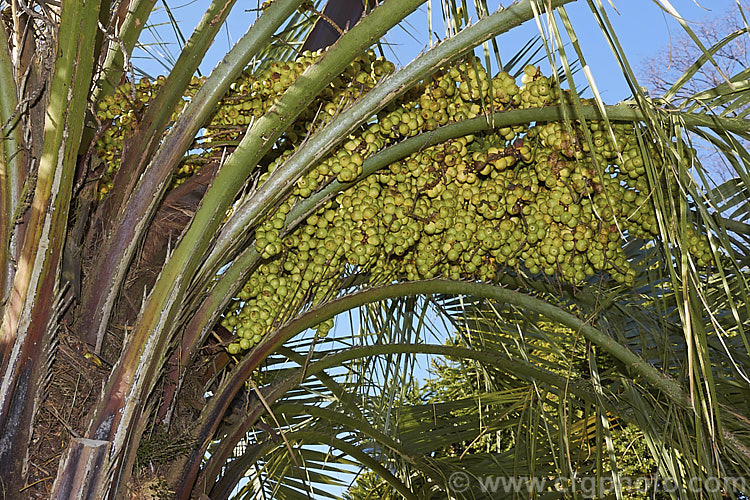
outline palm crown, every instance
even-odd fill
[[[580,98],[574,73],[586,60],[564,7],[570,0],[519,2],[490,14],[483,2],[473,7],[479,20],[469,24],[466,9],[450,3],[444,13],[452,34],[400,69],[373,50],[386,33],[422,4],[415,0],[366,5],[364,17],[291,0],[263,4],[262,14],[207,78],[195,71],[232,6],[213,1],[166,78],[135,80],[127,64],[155,2],[67,2],[23,8],[13,1],[0,56],[0,117],[5,125],[2,153],[3,318],[0,467],[7,492],[38,491],[58,497],[121,496],[148,478],[182,498],[207,494],[210,498],[332,496],[337,475],[369,470],[347,496],[496,497],[486,478],[543,478],[502,491],[560,495],[550,488],[579,476],[613,479],[582,494],[633,493],[619,477],[660,476],[680,496],[733,494],[745,487],[750,459],[747,436],[747,223],[747,69],[699,92],[682,92],[719,49],[748,31],[742,28],[710,48],[659,98],[643,93],[601,5],[589,2],[634,94],[631,102],[605,105],[586,73],[594,98]],[[547,76],[528,60],[532,45],[514,58],[500,52],[494,37],[535,19],[549,24],[539,43],[557,71]],[[732,180],[713,186],[691,141],[710,143],[734,169]],[[317,52],[308,31],[314,20],[345,24],[328,50]],[[415,380],[416,367],[436,357],[435,376],[424,388]],[[73,384],[69,366],[79,366],[90,395],[75,404],[81,377]],[[44,432],[63,426],[66,438],[44,451]],[[39,457],[61,464],[45,476],[29,468]],[[60,401],[80,410],[60,417]],[[486,57],[472,55],[484,43]],[[645,460],[632,464],[635,449]]]

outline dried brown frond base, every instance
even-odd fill
[[[124,333],[124,327],[108,333],[102,358],[86,357],[87,346],[65,329],[61,331],[59,344],[51,370],[45,398],[39,410],[30,445],[30,457],[25,489],[13,498],[48,499],[56,475],[61,455],[73,437],[84,435],[89,417],[108,375],[110,367],[106,356],[116,350]],[[189,371],[168,431],[156,416],[152,419],[153,425],[144,432],[126,497],[135,500],[173,498],[163,478],[172,462],[189,451],[193,445],[186,438],[188,428],[198,417],[205,403],[203,396],[202,370]]]
[[[98,358],[85,358],[86,346],[62,328],[55,358],[51,366],[50,375],[45,397],[38,412],[30,445],[26,487],[20,496],[27,498],[48,498],[57,470],[62,452],[67,446],[71,438],[83,434],[88,423],[87,418],[99,392],[108,372],[108,367],[103,363],[101,367],[97,365]]]
[[[174,491],[170,490],[168,485],[162,478],[151,478],[140,480],[136,478],[133,482],[129,492],[128,498],[131,500],[168,500],[174,498]]]

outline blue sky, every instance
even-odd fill
[[[668,46],[671,41],[683,34],[682,28],[652,0],[611,0],[601,0],[605,5],[611,21],[631,63],[636,71],[646,57]],[[605,102],[614,103],[629,97],[629,90],[586,2],[581,0],[565,7],[584,50],[584,55]],[[427,9],[424,5],[401,26],[394,28],[387,37],[393,52],[385,55],[396,63],[406,64],[428,45]],[[202,74],[208,74],[222,56],[256,19],[257,0],[252,2],[237,2],[225,26],[201,67]],[[693,0],[674,0],[670,2],[688,23],[698,23],[707,18],[721,15],[733,8],[736,10],[736,0],[703,0],[702,5]],[[181,32],[188,38],[210,0],[169,0],[168,4],[175,18],[179,19]],[[501,57],[510,57],[530,39],[538,34],[537,25],[531,22],[499,37]],[[151,20],[173,54],[178,54],[179,45],[169,26],[165,25],[167,17],[164,9],[160,8]],[[152,60],[138,58],[134,62],[154,76],[165,72],[164,68]],[[442,21],[437,17],[433,29],[439,36],[444,37]],[[498,9],[498,0],[488,0],[489,10]],[[439,2],[433,1],[433,11],[439,12]],[[548,73],[550,68],[542,66],[543,72]],[[159,0],[157,7],[163,7]]]

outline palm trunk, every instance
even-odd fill
[[[5,307],[2,323],[4,355],[0,385],[0,426],[1,430],[0,465],[8,491],[20,491],[26,467],[26,456],[36,409],[44,392],[44,383],[55,340],[59,268],[66,232],[74,176],[76,170],[78,150],[84,122],[84,114],[93,66],[92,54],[99,6],[97,2],[68,1],[64,3],[60,32],[59,51],[51,81],[41,157],[11,296]]]

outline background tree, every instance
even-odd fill
[[[639,72],[645,85],[654,96],[668,92],[675,84],[702,56],[701,44],[707,47],[715,47],[710,64],[704,64],[683,84],[673,98],[690,100],[694,96],[701,96],[701,92],[728,83],[734,75],[743,74],[750,64],[750,43],[744,31],[746,25],[741,14],[735,8],[723,13],[706,18],[695,25],[692,36],[697,36],[698,44],[687,34],[678,34],[669,45],[656,51],[654,55],[645,59]],[[705,165],[718,173],[724,181],[734,176],[733,169],[723,158],[722,154],[706,143],[699,143]],[[738,116],[746,111],[747,106],[742,106],[737,109],[731,107],[727,111],[730,116]],[[750,3],[738,3],[738,8],[747,13],[750,9]],[[747,148],[748,144],[744,142],[743,147]]]
[[[750,45],[746,36],[741,33],[745,26],[741,15],[735,7],[725,12],[712,15],[698,22],[693,22],[693,33],[705,47],[717,47],[716,52],[712,55],[714,64],[704,64],[698,72],[687,82],[682,87],[675,97],[688,98],[707,89],[717,87],[736,74],[747,68],[750,63]],[[674,84],[703,54],[699,45],[696,45],[690,35],[677,33],[669,46],[660,48],[643,62],[642,80],[654,95],[667,92]],[[740,7],[745,13],[750,6],[747,2],[741,2]]]
[[[422,3],[416,0],[386,1],[373,8],[321,55],[296,51],[320,8],[295,0],[274,0],[206,79],[194,73],[234,3],[212,2],[166,77],[135,82],[129,60],[155,2],[66,0],[58,4],[9,2],[0,51],[1,207],[3,317],[0,347],[0,467],[4,494],[105,499],[139,493],[145,484],[179,498],[273,495],[282,498],[329,494],[332,474],[359,464],[373,470],[403,497],[455,494],[448,479],[457,471],[477,476],[493,469],[516,474],[567,477],[583,463],[598,475],[616,467],[609,432],[620,418],[642,432],[661,475],[674,481],[679,495],[720,495],[719,491],[692,492],[691,479],[722,478],[728,491],[748,475],[747,409],[747,225],[739,219],[747,207],[747,119],[730,114],[745,105],[746,93],[724,84],[705,90],[711,97],[672,98],[698,66],[657,102],[642,94],[601,5],[590,3],[634,93],[633,102],[616,107],[578,97],[567,50],[586,63],[563,6],[571,1],[521,1],[491,14],[478,2],[475,23],[455,3],[446,6],[448,37],[399,70],[369,49]],[[458,457],[435,456],[434,451],[474,439],[487,430],[475,399],[405,406],[416,360],[427,355],[469,360],[507,374],[506,384],[532,387],[513,451]],[[525,337],[544,330],[542,322],[564,325],[616,361],[607,386],[592,355],[588,371],[555,372],[548,359],[525,347]],[[434,342],[420,329],[437,295],[444,314],[465,317],[470,296],[494,303],[498,321],[465,347]],[[492,47],[493,38],[535,18],[551,28],[543,42],[557,72],[546,77],[533,65],[511,76]],[[699,189],[690,174],[704,175],[688,144],[690,133],[711,140],[733,165],[738,178],[712,190]],[[579,415],[594,428],[593,462],[570,452]],[[358,308],[363,329],[330,334],[332,317]],[[490,395],[490,404],[502,410],[520,402],[519,393]],[[488,58],[468,56],[485,41]],[[550,350],[564,350],[562,341],[549,337]],[[472,482],[466,496],[484,493]],[[731,76],[741,88],[746,75]]]

